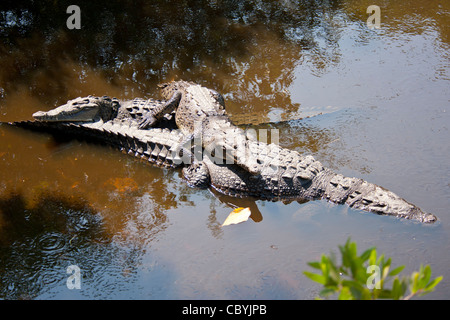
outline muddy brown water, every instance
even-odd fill
[[[371,30],[366,26],[368,1],[331,2],[324,5],[251,1],[241,3],[202,1],[196,7],[155,4],[133,7],[126,1],[96,4],[81,3],[81,30],[67,30],[64,6],[39,7],[16,5],[0,9],[1,36],[0,59],[0,121],[28,120],[34,111],[50,109],[70,99],[86,95],[109,95],[124,99],[159,96],[155,84],[173,79],[192,80],[222,92],[231,115],[257,114],[266,119],[275,120],[324,112],[318,116],[264,127],[280,129],[280,145],[314,155],[322,163],[345,175],[360,177],[390,189],[416,205],[439,216],[439,223],[428,225],[366,213],[321,201],[283,203],[224,197],[211,191],[188,188],[179,171],[154,167],[105,146],[82,141],[63,139],[0,124],[0,298],[9,299],[313,299],[321,288],[303,275],[308,263],[334,251],[351,236],[361,251],[372,246],[393,259],[393,265],[406,265],[404,275],[418,269],[421,264],[431,264],[434,276],[445,276],[435,291],[423,298],[450,299],[450,213],[449,118],[450,92],[450,7],[446,1],[381,1],[381,28]],[[219,227],[235,206],[251,206],[253,213],[251,220],[238,225]],[[81,289],[68,289],[66,268],[71,265],[80,267]]]

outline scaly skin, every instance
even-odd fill
[[[183,162],[190,163],[189,153],[180,158],[184,151],[176,153],[168,150],[172,146],[179,144],[182,139],[182,134],[176,131],[172,133],[169,129],[175,127],[174,114],[163,114],[160,110],[168,110],[166,101],[136,98],[132,100],[121,101],[115,98],[89,96],[70,100],[65,104],[47,112],[41,111],[34,113],[33,117],[38,121],[15,122],[14,125],[38,130],[67,133],[74,136],[107,143],[114,147],[161,166],[176,167],[180,166]],[[143,118],[143,114],[148,114],[149,112],[162,114],[157,119],[162,128],[158,128],[146,130],[139,130],[139,124]]]
[[[224,100],[222,96],[215,91],[191,82],[181,81],[175,81],[173,82],[160,85],[162,98],[168,100],[168,103],[176,108],[176,113],[175,120],[178,127],[183,133],[185,137],[183,144],[193,139],[200,140],[203,147],[219,161],[227,159],[232,161],[253,174],[259,173],[257,164],[254,158],[248,156],[247,146],[248,140],[243,130],[235,126],[226,114]],[[155,116],[154,112],[149,112],[141,123],[140,128],[147,128],[155,122],[152,120]]]
[[[274,157],[270,163],[262,169],[261,174],[253,175],[236,165],[216,164],[207,157],[201,161],[183,169],[183,174],[189,185],[195,187],[211,187],[224,194],[237,197],[251,196],[274,201],[283,199],[302,200],[326,199],[331,202],[338,204],[346,204],[352,208],[380,214],[415,220],[426,223],[432,223],[438,220],[433,214],[427,213],[390,191],[361,179],[345,177],[325,167],[311,156],[303,156],[296,152],[271,145],[272,155],[279,153],[283,159],[289,159],[283,165],[277,164],[278,160]]]
[[[101,120],[85,123],[77,122],[50,122],[30,121],[14,122],[10,124],[15,126],[33,130],[47,132],[60,135],[61,133],[68,136],[109,145],[123,152],[158,166],[173,168],[181,167],[190,162],[190,158],[182,153],[175,153],[169,150],[173,146],[178,144],[183,138],[182,133],[178,130],[173,130],[166,128],[153,128],[146,130],[139,130],[135,121],[130,122],[122,119],[115,119],[105,122]]]
[[[253,196],[269,200],[292,199],[318,199],[323,198],[335,203],[348,205],[353,208],[381,214],[416,220],[426,223],[431,223],[437,220],[436,216],[425,212],[390,191],[361,179],[345,177],[326,168],[311,156],[303,156],[297,152],[279,147],[278,145],[262,143],[254,140],[246,139],[244,150],[257,159],[256,163],[258,174],[253,174],[241,166],[234,164],[218,164],[217,157],[213,161],[208,157],[183,169],[183,173],[189,185],[197,187],[212,187],[225,194],[236,196]],[[56,123],[66,130],[74,130],[74,134],[87,133],[93,137],[103,137],[110,144],[120,148],[138,157],[157,163],[174,167],[181,166],[190,162],[180,158],[173,151],[175,146],[179,146],[181,141],[185,139],[185,132],[158,128],[146,130],[137,128],[146,118],[132,116],[129,110],[123,107],[124,113],[117,112],[116,118],[106,121],[102,119],[88,123]],[[217,124],[214,132],[218,132],[217,128],[236,130],[223,115],[218,114],[211,122]],[[218,134],[221,139],[233,140],[242,133],[225,136],[225,132]],[[200,114],[203,126],[208,127],[209,116],[204,117]],[[212,154],[214,150],[207,146],[202,150],[204,155]],[[225,146],[236,142],[225,141]],[[53,122],[45,122],[41,125],[49,125]],[[168,104],[160,101],[160,105],[166,106]]]
[[[94,122],[99,120],[108,121],[114,119],[122,119],[136,122],[136,125],[143,120],[143,114],[158,114],[158,121],[163,122],[171,121],[173,116],[172,111],[167,107],[167,103],[159,100],[136,98],[132,100],[119,100],[115,98],[111,98],[106,96],[100,97],[89,96],[87,97],[80,97],[68,101],[67,103],[49,111],[39,111],[33,114],[33,118],[38,121],[53,122]],[[168,113],[164,113],[167,109]],[[168,125],[167,123],[162,125]]]

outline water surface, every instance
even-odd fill
[[[267,121],[320,113],[324,115],[267,126],[280,129],[280,145],[313,155],[325,165],[345,175],[359,177],[388,188],[418,206],[439,216],[439,223],[428,225],[374,215],[321,201],[286,203],[224,197],[211,191],[188,188],[178,171],[153,167],[110,148],[83,141],[61,139],[0,124],[0,298],[11,299],[312,299],[321,289],[302,274],[308,262],[319,259],[322,253],[338,252],[337,247],[350,237],[357,242],[361,251],[372,246],[393,259],[393,265],[406,265],[405,274],[418,269],[421,264],[431,264],[433,275],[445,277],[434,292],[424,298],[450,299],[449,280],[450,189],[449,86],[450,7],[446,1],[381,1],[381,29],[371,30],[366,26],[368,1],[331,1],[324,4],[268,1],[198,1],[195,5],[164,3],[130,5],[129,1],[81,3],[82,29],[67,30],[66,3],[3,6],[0,10],[0,121],[29,120],[33,111],[48,110],[80,95],[109,95],[124,99],[159,96],[155,84],[174,79],[192,80],[223,93],[231,115],[256,114]],[[235,206],[251,206],[254,215],[246,223],[220,228],[221,224]],[[68,290],[66,283],[68,265],[79,265],[82,278],[81,289]]]

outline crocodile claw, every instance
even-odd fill
[[[147,129],[151,127],[156,123],[157,120],[150,112],[145,115],[144,115],[142,120],[139,123],[139,129]]]

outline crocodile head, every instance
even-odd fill
[[[79,122],[77,121],[88,122],[95,121],[100,119],[105,120],[111,120],[117,113],[119,104],[118,104],[117,100],[106,97],[101,98],[90,96],[82,98],[80,97],[69,101],[65,104],[46,112],[42,111],[39,111],[33,114],[33,118],[39,121],[62,122]]]
[[[197,162],[187,167],[182,169],[183,175],[186,180],[188,185],[192,187],[201,188],[205,188],[209,187],[210,183],[210,174],[207,165],[203,162]]]

